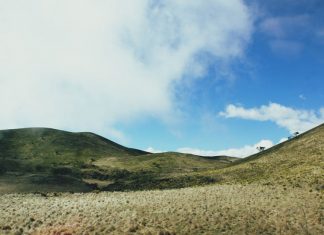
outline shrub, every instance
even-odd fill
[[[0,174],[2,174],[8,171],[16,171],[20,170],[21,166],[21,165],[18,161],[9,159],[0,159]]]
[[[56,167],[51,169],[51,173],[54,175],[71,175],[73,174],[73,170],[71,168],[65,167]]]

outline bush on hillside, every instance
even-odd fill
[[[51,173],[54,175],[71,175],[73,174],[73,170],[71,168],[65,167],[55,167],[51,169]]]
[[[0,174],[3,174],[8,171],[16,171],[20,170],[21,166],[20,163],[15,160],[7,159],[0,159]]]

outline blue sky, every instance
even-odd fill
[[[0,81],[1,129],[40,126],[50,127],[74,131],[93,131],[128,146],[155,151],[178,151],[206,155],[224,154],[243,157],[255,152],[257,146],[271,147],[296,131],[302,132],[324,122],[324,2],[320,0],[276,0],[260,1],[227,0],[189,1],[177,0],[156,1],[150,0],[118,1],[46,1],[35,0],[27,2],[0,2]]]

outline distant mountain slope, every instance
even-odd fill
[[[269,149],[241,160],[236,161],[230,166],[223,169],[209,172],[205,175],[214,175],[222,178],[224,182],[234,182],[247,183],[260,182],[266,184],[273,184],[292,185],[298,187],[307,186],[324,188],[324,125],[321,125],[292,139],[277,145]]]
[[[75,133],[46,128],[26,128],[0,131],[0,192],[13,191],[70,191],[85,191],[94,189],[117,190],[135,189],[181,187],[191,185],[205,183],[210,181],[208,177],[186,177],[187,173],[218,169],[226,166],[237,158],[222,157],[207,158],[193,155],[177,153],[169,153],[153,154],[139,150],[125,147],[95,134],[91,133]]]
[[[231,157],[219,156],[221,157],[204,157],[190,154],[186,154],[174,152],[165,152],[163,153],[158,153],[154,154],[137,156],[135,157],[131,156],[119,158],[116,157],[112,158],[111,157],[98,159],[98,160],[93,162],[93,164],[99,167],[112,167],[129,170],[135,171],[143,169],[149,169],[152,171],[162,173],[168,173],[173,172],[178,173],[205,170],[218,168],[222,168],[237,160],[237,158]]]
[[[27,128],[23,129],[17,129],[0,131],[0,158],[10,158],[32,160],[40,159],[44,160],[45,159],[49,161],[59,161],[63,160],[72,161],[79,161],[87,159],[91,157],[96,158],[106,155],[131,155],[133,156],[146,154],[148,153],[140,150],[127,148],[114,142],[92,133],[74,133],[46,128]]]

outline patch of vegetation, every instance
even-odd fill
[[[308,187],[317,188],[324,184],[324,125],[321,125],[313,129],[290,140],[280,144],[274,147],[233,163],[227,167],[203,173],[204,175],[217,176],[222,176],[223,180],[222,183],[253,183],[270,184],[272,185],[277,184],[285,186],[289,185],[296,187]]]
[[[92,133],[74,133],[44,128],[29,128],[23,129],[0,131],[0,188],[3,176],[9,189],[22,181],[30,187],[37,189],[41,186],[44,191],[48,191],[47,186],[52,189],[57,185],[61,191],[69,191],[67,182],[72,179],[74,184],[79,184],[79,188],[89,190],[95,189],[114,190],[140,190],[158,188],[173,188],[209,183],[213,180],[206,180],[209,176],[204,177],[195,175],[186,176],[190,173],[222,168],[237,159],[224,156],[209,158],[187,154],[171,153],[152,154],[139,150],[125,147]],[[16,190],[23,192],[27,188],[16,186]],[[103,186],[106,180],[110,185]],[[6,191],[3,184],[2,191]],[[6,177],[14,174],[15,177]]]
[[[323,193],[299,188],[251,184],[243,186],[239,184],[219,185],[168,190],[125,192],[102,192],[73,194],[69,193],[56,194],[52,193],[14,194],[0,195],[0,234],[17,234],[22,231],[22,234],[322,234],[324,230],[323,205]]]
[[[256,183],[266,185],[274,185],[278,184],[283,186],[323,188],[324,182],[324,171],[323,152],[324,146],[324,124],[316,128],[274,147],[242,160],[223,156],[208,158],[193,155],[170,152],[166,153],[151,154],[138,150],[124,147],[91,133],[72,133],[49,129],[27,129],[0,131],[0,188],[6,193],[5,187],[14,188],[18,191],[24,192],[27,187],[12,187],[22,181],[26,184],[38,189],[41,184],[44,191],[48,191],[47,187],[54,188],[58,186],[66,185],[66,189],[60,187],[60,190],[68,191],[68,184],[62,184],[72,178],[75,185],[79,184],[77,188],[88,191],[94,189],[119,191],[176,188],[217,183],[222,184],[247,184]],[[34,180],[35,175],[41,176],[45,180]],[[4,177],[6,184],[1,186],[1,177]],[[40,183],[48,181],[48,185]],[[6,179],[11,178],[11,183]]]

